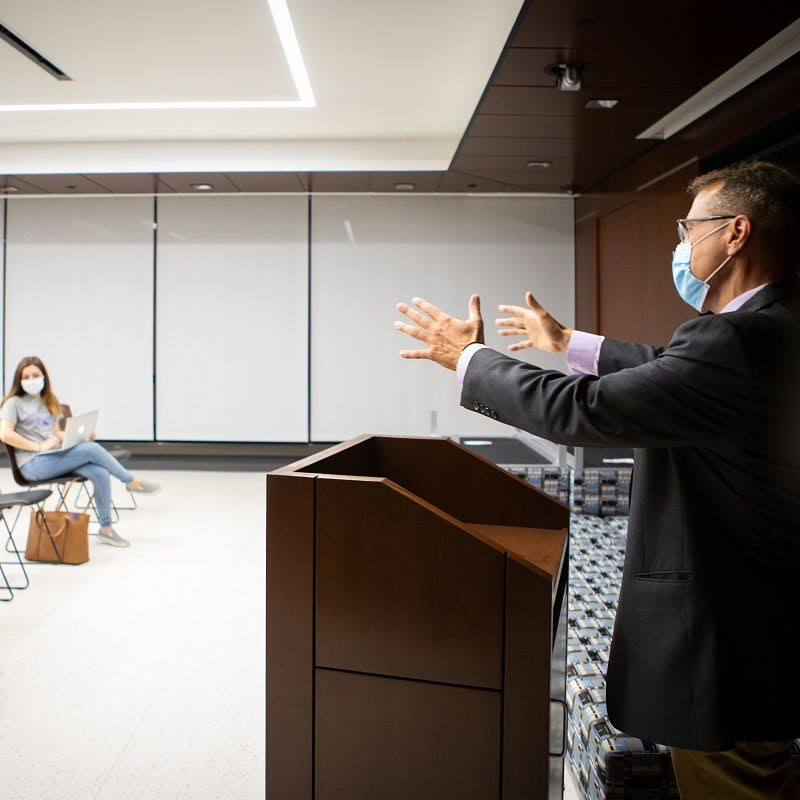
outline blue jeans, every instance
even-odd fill
[[[78,475],[89,479],[94,487],[94,494],[100,525],[104,527],[110,526],[112,521],[110,474],[127,485],[134,480],[134,476],[100,445],[94,442],[83,442],[66,451],[38,454],[22,466],[20,471],[26,479],[34,481],[45,481],[70,475]]]

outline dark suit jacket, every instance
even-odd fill
[[[474,354],[465,376],[461,405],[556,442],[576,445],[636,447],[625,565],[607,675],[607,698],[610,721],[628,734],[669,745],[709,750],[730,748],[734,741],[780,740],[800,737],[800,694],[796,678],[800,662],[800,362],[800,279],[771,283],[734,313],[703,315],[680,326],[665,349],[605,340],[600,353],[600,376],[571,376],[534,367],[486,348]]]

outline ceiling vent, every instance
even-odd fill
[[[0,39],[2,39],[32,61],[38,66],[52,76],[61,81],[71,81],[72,79],[59,68],[12,31],[0,23]]]

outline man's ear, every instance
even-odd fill
[[[728,240],[728,255],[734,255],[740,251],[748,241],[752,234],[752,223],[748,216],[741,214],[732,219],[729,227]]]

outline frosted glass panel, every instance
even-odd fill
[[[157,438],[187,441],[307,441],[307,199],[303,197],[200,197],[159,199],[157,261]]]
[[[565,198],[371,197],[315,197],[312,218],[312,440],[321,442],[345,439],[361,433],[428,435],[436,423],[437,433],[468,435],[507,435],[511,429],[459,406],[460,389],[454,374],[428,362],[401,360],[398,351],[419,344],[392,329],[396,302],[420,295],[458,317],[467,315],[467,299],[473,291],[481,295],[488,344],[504,351],[509,341],[496,336],[494,323],[499,303],[522,304],[528,288],[563,324],[574,324],[573,200]],[[527,351],[520,356],[548,368],[564,369],[564,357]]]
[[[4,309],[5,303],[0,303],[0,352],[4,353],[5,341],[5,330]],[[4,198],[0,204],[0,241],[5,241],[5,209],[7,201]],[[0,250],[0,286],[4,286],[5,262],[5,247]],[[3,386],[2,390],[5,395],[5,373],[2,377]]]
[[[153,202],[151,198],[39,198],[8,201],[6,266],[5,375],[7,387],[20,357],[38,354],[48,368],[56,395],[76,413],[99,409],[98,431],[100,438],[142,440],[153,438],[153,341]]]

